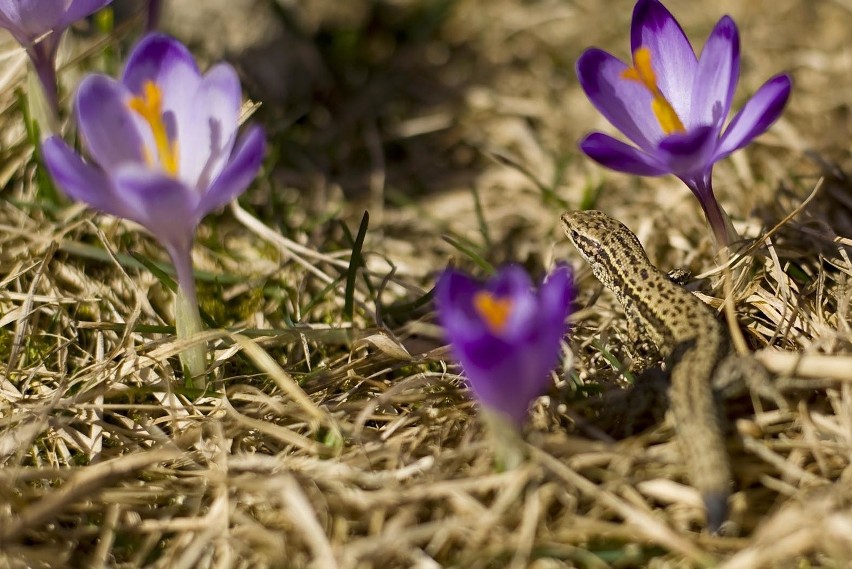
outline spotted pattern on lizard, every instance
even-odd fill
[[[731,344],[725,328],[710,308],[691,293],[672,281],[651,263],[636,236],[622,223],[599,211],[578,211],[562,214],[564,230],[600,282],[612,291],[624,309],[633,337],[650,339],[666,362],[671,375],[669,398],[678,441],[686,462],[690,482],[701,494],[706,508],[708,529],[715,532],[727,517],[731,480],[731,466],[726,448],[722,415],[713,386],[717,370],[731,351]]]

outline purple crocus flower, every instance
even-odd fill
[[[712,165],[745,145],[764,132],[779,117],[789,97],[792,79],[786,74],[775,75],[760,88],[725,127],[739,75],[739,35],[734,21],[726,15],[715,25],[698,59],[678,22],[658,0],[638,0],[634,9],[631,30],[632,67],[601,49],[590,48],[577,61],[577,74],[582,87],[592,103],[609,121],[634,143],[635,147],[598,132],[588,134],[579,145],[586,154],[604,166],[626,173],[652,176],[673,174],[680,178],[698,198],[719,245],[727,246],[736,236],[714,195],[711,182]]]
[[[559,266],[535,293],[528,275],[521,267],[510,265],[484,284],[454,269],[447,269],[440,277],[436,285],[436,298],[438,317],[455,356],[463,366],[465,374],[476,397],[484,407],[503,413],[517,425],[523,421],[531,401],[546,389],[549,381],[548,373],[556,366],[560,351],[560,341],[566,330],[566,319],[574,291],[571,272],[567,266]]]
[[[55,113],[58,105],[55,64],[56,54],[62,34],[71,24],[95,12],[113,0],[0,0],[0,28],[7,29],[26,50],[43,86],[48,101]]]
[[[245,190],[259,170],[266,146],[262,129],[254,125],[238,138],[238,126],[241,104],[241,86],[235,70],[228,64],[218,64],[202,75],[189,51],[178,41],[162,34],[149,34],[132,50],[120,81],[101,74],[90,74],[82,80],[75,100],[79,132],[91,158],[86,162],[56,135],[41,143],[45,165],[58,186],[73,198],[109,214],[133,220],[147,228],[165,246],[176,268],[180,289],[190,314],[177,321],[179,338],[200,330],[190,252],[196,228],[206,214],[229,203]]]

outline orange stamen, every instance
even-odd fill
[[[144,86],[142,95],[131,99],[128,103],[129,108],[136,112],[147,122],[151,129],[160,163],[165,171],[175,177],[178,171],[178,150],[177,141],[170,141],[163,118],[162,109],[162,94],[158,86],[152,81],[147,81]],[[149,165],[153,165],[153,158],[146,147],[144,154]]]
[[[474,307],[479,314],[483,319],[490,330],[495,333],[500,333],[504,331],[513,307],[513,301],[509,298],[498,298],[486,291],[478,291],[474,296],[473,301]]]
[[[660,90],[652,64],[651,50],[643,46],[636,50],[633,55],[634,66],[623,71],[620,76],[624,79],[641,83],[652,94],[652,110],[665,134],[681,133],[687,131],[673,107]]]

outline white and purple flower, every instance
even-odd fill
[[[57,135],[41,143],[45,165],[58,186],[73,198],[106,213],[136,221],[148,229],[166,248],[176,268],[180,289],[194,313],[189,333],[200,328],[192,270],[191,249],[196,228],[206,214],[229,203],[245,190],[258,173],[266,149],[262,128],[253,125],[238,137],[239,118],[242,98],[240,82],[232,66],[220,63],[202,75],[189,51],[178,41],[162,34],[151,34],[142,39],[130,54],[121,81],[96,73],[83,78],[76,96],[76,119],[89,160],[82,159]],[[184,335],[178,320],[178,336]]]
[[[58,106],[55,64],[56,55],[62,34],[72,23],[86,17],[109,4],[113,0],[0,0],[0,28],[7,29],[25,49],[31,60],[45,91],[46,97],[54,112]]]
[[[484,284],[454,269],[446,269],[436,284],[436,303],[439,320],[456,358],[461,363],[466,377],[478,401],[486,408],[502,413],[515,424],[520,424],[526,415],[530,402],[546,390],[549,382],[548,374],[556,365],[559,359],[561,340],[566,331],[566,320],[574,293],[571,271],[567,266],[558,266],[536,293],[526,272],[518,266],[510,265]]]
[[[580,143],[581,149],[594,160],[607,167],[625,173],[652,176],[673,174],[682,180],[698,198],[719,245],[728,245],[736,237],[713,192],[711,177],[713,164],[746,145],[766,130],[782,113],[791,92],[791,78],[785,74],[775,75],[761,87],[725,127],[739,76],[739,34],[734,21],[727,15],[718,21],[698,58],[677,21],[659,0],[639,0],[634,8],[631,30],[632,66],[597,48],[586,49],[577,62],[577,73],[581,86],[595,107],[636,146],[629,145],[601,132],[590,133]]]

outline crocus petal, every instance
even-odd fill
[[[163,243],[172,246],[183,247],[185,243],[190,242],[200,219],[196,214],[199,198],[198,193],[179,180],[141,165],[132,164],[114,171],[113,178],[116,192],[124,201],[127,211],[126,217],[139,223],[145,227]]]
[[[255,125],[247,129],[239,141],[230,160],[210,187],[208,191],[202,196],[202,200],[199,204],[199,215],[203,216],[207,213],[225,205],[245,191],[248,186],[255,177],[262,163],[265,151],[265,139],[263,129],[259,126]]]
[[[650,150],[656,146],[655,141],[663,136],[662,130],[651,109],[651,96],[647,89],[635,81],[625,79],[621,76],[628,66],[610,54],[597,48],[590,48],[581,55],[576,64],[576,72],[581,86],[592,103],[609,122],[640,147]]]
[[[35,0],[12,1],[8,0],[0,3],[0,27],[9,30],[19,43],[24,45],[35,40],[38,36],[52,29],[62,15],[46,9],[42,2]]]
[[[8,30],[22,43],[32,42],[39,36],[49,31],[59,24],[63,15],[63,11],[47,5],[43,0],[22,0],[12,1],[8,0],[0,3],[0,26]]]
[[[725,16],[715,26],[702,51],[692,87],[692,97],[691,114],[686,126],[713,125],[719,133],[728,115],[736,87],[739,74],[739,37],[736,25],[730,17]]]
[[[548,372],[556,365],[558,358],[558,346],[562,330],[556,338],[543,337],[535,331],[525,337],[508,339],[485,333],[459,341],[448,334],[448,339],[453,347],[453,354],[460,363],[476,397],[483,405],[501,411],[518,423],[522,422],[531,401],[545,391],[550,382]]]
[[[140,163],[146,161],[142,150],[148,145],[152,145],[150,138],[150,130],[141,126],[141,120],[128,106],[129,92],[121,83],[104,75],[94,74],[86,77],[81,81],[76,100],[76,110],[80,131],[92,158],[106,170],[131,162]]]
[[[497,296],[504,297],[508,297],[530,293],[532,286],[532,282],[526,271],[518,265],[508,265],[501,270],[494,278],[487,283],[486,288]]]
[[[559,264],[539,288],[539,296],[542,309],[542,314],[546,321],[555,321],[563,324],[570,304],[576,295],[571,268],[564,264]]]
[[[639,0],[634,8],[631,26],[631,49],[633,53],[641,47],[649,48],[652,56],[652,63],[660,90],[672,105],[679,117],[689,116],[693,81],[697,65],[697,60],[693,50],[682,28],[669,11],[657,0]]]
[[[455,343],[455,338],[471,336],[471,330],[476,329],[475,335],[481,335],[485,329],[480,317],[474,310],[473,298],[477,291],[482,290],[482,285],[466,274],[448,267],[440,276],[435,287],[435,300],[441,324],[451,343]]]
[[[560,344],[567,327],[566,323],[571,301],[575,295],[570,268],[563,265],[557,268],[540,287],[539,292],[534,325],[529,327],[527,336],[522,344],[526,348],[517,352],[517,365],[526,372],[531,380],[525,383],[530,389],[526,396],[531,399],[541,394],[549,383],[549,372],[556,366],[560,357]],[[532,381],[532,378],[541,378],[540,382]]]
[[[41,149],[45,166],[56,184],[62,191],[75,200],[83,202],[100,211],[122,217],[127,217],[128,211],[123,200],[116,198],[111,181],[99,168],[85,163],[59,136],[51,136],[42,142]]]
[[[179,170],[181,178],[198,188],[205,188],[219,175],[229,158],[235,142],[241,104],[241,89],[239,79],[233,68],[226,64],[219,64],[210,69],[204,76],[193,99],[193,105],[185,117],[178,120],[180,139],[180,166]]]
[[[152,33],[142,38],[132,51],[126,64],[121,80],[132,93],[141,93],[146,83],[150,81],[158,85],[167,85],[177,91],[182,85],[186,91],[182,99],[189,100],[196,90],[201,74],[191,54],[184,45],[167,35],[156,33]]]
[[[21,15],[22,11],[25,10],[29,2],[17,2],[9,0],[0,1],[0,27],[11,31],[12,28],[21,28],[21,24],[22,20]]]
[[[540,287],[538,293],[538,314],[536,319],[538,324],[534,329],[535,340],[533,344],[539,347],[541,364],[544,374],[555,366],[559,353],[559,345],[567,327],[566,320],[569,312],[570,304],[576,293],[573,283],[573,276],[570,267],[565,264],[559,264]]]
[[[763,133],[780,115],[788,101],[792,85],[791,78],[785,73],[772,78],[762,85],[735,116],[724,133],[714,156],[714,160],[720,160],[736,150],[743,147],[756,137]]]
[[[508,341],[512,343],[523,342],[529,335],[531,330],[538,326],[538,300],[534,292],[532,283],[526,271],[518,265],[508,265],[499,271],[497,275],[486,284],[485,288],[497,297],[510,300],[512,304],[512,309],[505,324],[505,328],[501,335]]]
[[[49,31],[54,31],[57,36],[72,23],[87,16],[111,2],[111,0],[74,0],[70,3],[66,1],[59,4],[54,0],[6,0],[0,3],[0,27],[9,30],[16,39],[25,46]]]
[[[511,344],[501,337],[486,333],[465,335],[464,340],[460,342],[448,334],[448,338],[453,346],[453,352],[462,364],[468,377],[473,382],[478,396],[482,394],[495,378],[495,371],[506,365],[512,358],[514,349]]]
[[[75,22],[99,10],[113,1],[111,0],[73,0],[68,7],[59,25],[62,27],[66,27]]]
[[[523,365],[523,358],[518,347],[499,338],[491,336],[484,336],[476,340],[469,341],[461,347],[458,343],[453,345],[453,353],[461,364],[465,375],[477,399],[483,406],[500,411],[517,423],[521,423],[526,415],[530,402],[547,388],[549,381],[546,372],[533,376],[537,369],[531,369]]]
[[[195,133],[184,124],[187,118],[191,116],[199,102],[196,98],[201,80],[201,74],[191,54],[185,46],[173,38],[163,34],[153,33],[144,37],[131,52],[121,80],[132,94],[141,95],[146,84],[150,82],[158,87],[162,95],[162,104],[163,118],[171,140],[177,140],[179,144],[186,135],[190,140],[187,144],[193,144]],[[193,151],[180,146],[179,151]],[[206,146],[207,142],[201,145]]]
[[[598,163],[614,170],[630,174],[649,176],[663,175],[672,172],[654,157],[642,151],[602,133],[595,132],[588,135],[581,141],[580,146],[581,150]]]
[[[712,159],[717,143],[717,136],[716,129],[711,126],[696,127],[684,134],[674,134],[661,141],[659,151],[659,157],[666,164],[669,171],[680,177],[692,176],[705,171],[714,163]]]

